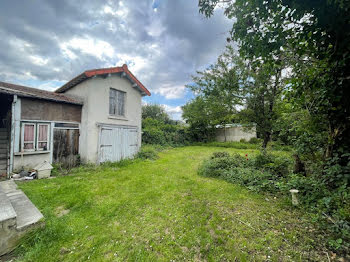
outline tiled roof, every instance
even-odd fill
[[[107,68],[88,70],[77,76],[55,91],[55,92],[60,93],[62,93],[75,86],[89,78],[99,75],[104,75],[116,73],[125,73],[125,75],[139,90],[142,94],[142,95],[146,95],[150,96],[151,94],[147,88],[129,71],[127,65],[124,64],[122,67],[117,67]]]
[[[62,94],[57,93],[38,89],[24,86],[18,85],[2,82],[0,82],[0,93],[8,94],[13,95],[17,95],[21,97],[26,97],[40,99],[49,100],[57,102],[73,104],[81,105],[84,104],[76,99],[75,99]]]

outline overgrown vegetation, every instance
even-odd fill
[[[301,206],[307,208],[309,212],[313,213],[314,217],[321,227],[325,229],[328,234],[328,244],[331,249],[345,252],[349,250],[350,232],[350,190],[345,187],[341,187],[336,190],[331,189],[326,180],[320,180],[319,177],[314,175],[306,176],[302,174],[293,173],[293,159],[286,156],[277,156],[264,152],[251,156],[246,153],[244,157],[238,154],[230,155],[225,152],[216,152],[207,160],[205,160],[199,168],[198,173],[203,176],[220,178],[229,182],[242,185],[253,191],[260,191],[290,197],[289,189],[298,189]]]
[[[228,170],[221,175],[232,182],[242,183],[249,187],[258,188],[270,192],[276,191],[286,192],[292,187],[301,191],[303,203],[317,216],[318,221],[331,230],[336,238],[328,243],[336,250],[348,251],[350,216],[349,212],[350,164],[350,104],[348,100],[350,96],[350,0],[339,1],[279,0],[265,1],[221,0],[199,0],[199,11],[207,17],[211,17],[217,8],[222,8],[227,17],[234,20],[229,37],[227,50],[218,58],[216,63],[193,77],[193,84],[187,86],[198,96],[184,106],[184,118],[194,130],[219,123],[255,123],[258,135],[263,141],[262,146],[266,154],[263,158],[269,158],[270,149],[280,149],[287,145],[293,151],[294,172],[287,172],[284,177],[276,174],[272,171],[255,165],[230,167],[231,160],[209,160],[220,169],[221,161],[228,161]],[[268,166],[273,166],[277,163],[270,159]],[[222,101],[222,108],[218,108],[218,101]],[[257,163],[258,158],[247,163]],[[201,132],[208,132],[208,129],[202,128]],[[205,117],[201,120],[201,111]],[[270,145],[271,141],[275,141],[275,145]]]
[[[45,216],[45,226],[27,237],[20,244],[15,254],[18,261],[200,261],[280,261],[327,261],[327,253],[332,258],[330,251],[325,248],[322,235],[307,217],[302,217],[298,210],[287,208],[279,201],[251,192],[239,186],[215,179],[197,176],[198,164],[219,148],[202,146],[174,148],[160,152],[158,160],[125,160],[119,163],[108,163],[98,166],[83,166],[76,168],[68,175],[46,180],[39,180],[18,183],[20,187]],[[246,151],[232,148],[223,148],[224,154],[238,153],[244,155]],[[250,150],[249,157],[257,150]]]
[[[162,106],[154,104],[150,104],[142,106],[142,141],[144,144],[148,144],[168,146],[176,146],[188,144],[188,139],[186,129],[183,124],[179,121],[175,121],[171,119]]]

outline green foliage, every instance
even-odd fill
[[[155,160],[159,158],[158,154],[159,150],[152,146],[142,146],[140,151],[137,155],[137,159],[138,158],[145,160],[147,159],[150,160]]]
[[[153,127],[148,127],[150,128],[144,128],[143,130],[142,139],[143,143],[148,144],[154,144],[165,145],[167,142],[165,136],[164,131],[161,130]]]
[[[335,190],[330,187],[328,179],[334,177],[334,173],[343,170],[330,164],[329,174],[325,174],[324,178],[320,180],[318,175],[305,176],[300,174],[293,174],[291,170],[293,165],[292,159],[287,157],[277,156],[263,152],[247,159],[238,155],[231,156],[224,152],[216,152],[208,159],[202,162],[198,169],[198,174],[202,176],[220,178],[229,182],[242,185],[253,191],[261,191],[290,197],[289,189],[299,189],[298,197],[302,207],[313,213],[316,221],[318,221],[320,226],[328,233],[329,246],[334,249],[338,249],[344,252],[350,248],[349,244],[350,236],[350,189],[343,184]]]
[[[212,155],[212,156],[210,160],[206,161],[199,167],[198,172],[200,175],[208,177],[221,177],[223,173],[233,168],[241,166],[245,163],[246,159],[240,155],[236,154],[232,156],[227,155],[225,152],[217,152]]]
[[[188,138],[189,136],[186,127],[179,122],[170,119],[170,118],[165,111],[164,108],[158,105],[144,105],[143,109],[142,131],[143,131],[142,137],[142,141],[144,144],[161,145],[168,145],[173,146],[180,145],[184,145],[188,143]]]
[[[260,145],[256,144],[252,144],[244,142],[210,142],[208,143],[192,143],[192,145],[201,146],[220,147],[227,148],[246,149],[259,149],[260,147]]]
[[[194,99],[186,103],[182,108],[183,112],[182,116],[185,121],[189,125],[188,132],[191,141],[202,142],[207,142],[213,139],[214,133],[214,126],[217,120],[212,118],[214,117],[210,117],[210,108],[208,108],[208,103],[201,97],[199,96]]]
[[[231,155],[227,152],[214,152],[211,157],[211,159],[220,158],[226,158],[230,156]]]
[[[147,118],[156,120],[163,123],[171,123],[172,121],[169,116],[166,112],[164,107],[160,105],[156,104],[148,104],[142,106],[142,120],[148,119]]]
[[[278,156],[277,157],[271,154],[269,154],[264,151],[257,155],[256,155],[254,159],[252,159],[253,165],[254,168],[271,173],[272,174],[277,177],[285,177],[289,175],[292,170],[291,170],[293,163],[291,159],[289,158]]]
[[[323,261],[326,257],[324,243],[321,233],[311,223],[310,218],[300,218],[302,212],[284,208],[272,199],[266,201],[264,197],[224,181],[203,178],[196,175],[198,164],[218,149],[207,147],[182,147],[160,153],[160,159],[156,161],[136,161],[126,166],[80,168],[75,169],[69,176],[61,176],[54,179],[39,180],[28,182],[19,182],[18,185],[45,216],[45,226],[40,228],[20,242],[12,260],[41,262],[52,261],[195,261],[251,261],[266,261],[269,254],[271,261]],[[237,152],[241,153],[246,150],[226,149],[230,153]],[[310,234],[310,229],[316,229]],[[67,212],[62,215],[62,210]]]
[[[249,141],[249,143],[253,144],[257,144],[261,143],[261,139],[254,137],[252,137]]]

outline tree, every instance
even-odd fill
[[[216,6],[220,3],[225,4],[225,14],[230,18],[235,18],[231,33],[231,40],[238,43],[240,53],[243,57],[266,62],[277,61],[284,58],[293,71],[292,92],[296,98],[300,97],[300,101],[294,100],[307,106],[311,117],[317,119],[322,118],[327,120],[328,141],[325,150],[327,159],[337,154],[342,155],[341,163],[345,166],[349,160],[345,152],[350,152],[350,104],[348,100],[350,92],[350,0],[317,1],[313,0],[291,0],[251,1],[238,0],[232,1],[206,0],[199,0],[200,11],[208,17],[212,15]],[[323,120],[318,128],[322,130],[324,126]]]
[[[142,106],[142,119],[144,120],[148,118],[154,119],[164,123],[171,123],[172,121],[169,116],[166,112],[164,107],[160,105],[156,104],[148,104]]]
[[[276,120],[275,105],[278,101],[285,86],[281,74],[281,69],[273,63],[260,63],[246,59],[242,59],[232,46],[228,46],[225,52],[218,59],[217,63],[211,66],[206,70],[202,72],[197,72],[197,76],[193,77],[195,85],[188,86],[194,92],[201,97],[201,100],[197,100],[196,104],[201,104],[206,110],[201,112],[206,112],[206,118],[210,120],[211,125],[215,125],[219,124],[224,126],[228,123],[232,123],[238,120],[247,124],[256,124],[258,131],[263,138],[263,148],[266,148],[267,144],[271,139],[274,121]]]
[[[210,141],[214,133],[214,123],[210,117],[208,105],[205,101],[202,96],[198,96],[185,104],[182,108],[183,114],[182,112],[182,117],[186,122],[189,126],[189,133],[192,141],[196,141],[205,142]]]

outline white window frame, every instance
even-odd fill
[[[110,87],[109,92],[108,108],[108,112],[110,116],[114,117],[118,117],[125,118],[126,116],[126,106],[127,96],[127,92]],[[111,94],[110,94],[112,90],[118,92],[123,93],[124,95],[123,104],[124,102],[123,112],[124,113],[120,115],[116,113],[114,114],[113,115],[110,111],[110,98]],[[117,102],[119,101],[116,101],[116,111],[118,111],[117,109],[118,105]]]
[[[22,122],[21,127],[21,151],[24,152],[36,152],[38,151],[49,152],[50,151],[51,143],[50,136],[51,128],[51,124],[47,123],[29,122]],[[34,134],[33,149],[24,149],[24,143],[25,145],[24,138],[24,134],[25,126],[27,125],[32,126],[33,124],[34,128]],[[49,127],[47,129],[48,134],[47,135],[47,141],[39,141],[39,126],[41,125]],[[44,151],[44,149],[43,148],[39,148],[39,143],[42,142],[46,142],[47,144],[47,149]],[[26,144],[30,143],[32,142],[26,142]]]
[[[22,151],[28,152],[32,152],[36,151],[36,128],[37,124],[35,123],[22,123],[22,127],[21,142],[21,147]],[[34,130],[33,141],[32,140],[33,145],[33,149],[24,149],[24,143],[25,145],[24,138],[24,133],[25,127],[26,125],[30,126],[34,126]],[[28,144],[28,142],[25,143]]]
[[[50,138],[49,136],[50,132],[50,124],[43,123],[39,123],[37,124],[36,141],[36,151],[43,151],[45,150],[43,148],[39,148],[39,143],[45,143],[46,141],[47,146],[47,149],[45,151],[49,151],[50,147],[49,146],[50,142],[49,144]],[[39,134],[40,126],[47,126],[47,139],[48,140],[44,141],[39,141]]]

